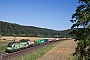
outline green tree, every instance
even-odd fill
[[[70,20],[73,24],[71,28],[75,28],[77,29],[73,30],[74,31],[70,33],[72,37],[73,36],[75,36],[73,37],[79,41],[77,46],[76,49],[76,53],[75,51],[74,56],[78,57],[77,58],[77,60],[90,60],[90,0],[78,0],[80,4],[76,9],[76,11],[72,16],[72,20]],[[77,28],[81,26],[83,28]]]

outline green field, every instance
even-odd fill
[[[5,52],[5,50],[7,46],[7,44],[11,41],[0,41],[0,48],[2,52]]]
[[[56,42],[58,43],[55,43],[51,45],[47,46],[36,51],[31,54],[26,55],[19,58],[16,60],[35,60],[39,58],[43,55],[50,50],[55,46],[61,42]]]

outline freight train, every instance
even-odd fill
[[[24,49],[30,47],[32,47],[38,45],[46,44],[50,42],[55,42],[56,41],[63,40],[59,38],[55,38],[53,39],[38,39],[37,41],[31,40],[27,40],[23,39],[18,42],[12,42],[8,43],[7,47],[5,51],[6,52],[13,52]]]

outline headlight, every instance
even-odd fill
[[[13,49],[11,47],[7,47],[7,49]]]

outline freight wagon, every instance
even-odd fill
[[[44,39],[44,43],[46,44],[50,42],[49,41],[48,39]]]
[[[38,39],[38,40],[37,44],[41,44],[39,45],[44,44],[44,39]]]

